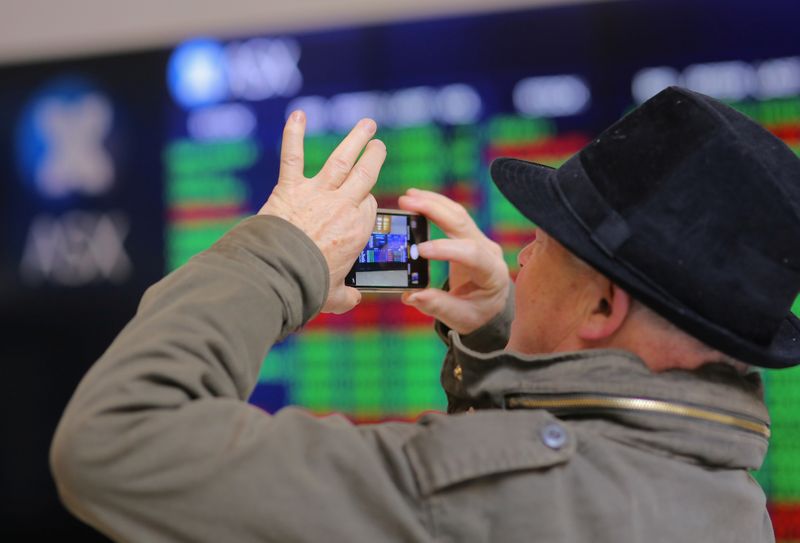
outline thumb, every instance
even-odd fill
[[[470,327],[475,317],[473,307],[467,302],[439,289],[426,289],[419,291],[402,295],[403,302],[414,307],[425,314],[431,316],[445,324],[452,329],[460,331]]]
[[[323,313],[332,313],[339,314],[344,313],[350,310],[360,303],[362,297],[361,292],[354,288],[343,285],[335,289],[332,289],[321,311]]]

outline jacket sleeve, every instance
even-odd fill
[[[447,350],[441,371],[440,380],[448,400],[448,413],[455,413],[464,412],[471,408],[479,409],[493,407],[488,403],[481,403],[470,397],[462,386],[458,367],[455,361],[451,336],[458,335],[463,345],[476,351],[485,353],[505,348],[509,338],[511,325],[514,315],[514,307],[515,294],[513,282],[510,282],[507,303],[503,310],[482,326],[469,334],[461,335],[452,330],[439,320],[435,321],[435,329],[438,335],[447,346]],[[447,284],[443,287],[447,289]]]
[[[272,416],[245,402],[255,385],[260,366],[273,343],[300,327],[318,311],[328,292],[328,269],[323,257],[311,240],[295,227],[279,218],[258,216],[245,220],[217,243],[146,291],[135,316],[83,379],[62,416],[51,449],[51,465],[62,501],[75,515],[118,541],[378,541],[390,534],[403,541],[425,540],[425,533],[408,496],[414,480],[401,456],[381,452],[400,449],[404,440],[416,431],[414,424],[395,424],[378,431],[365,430],[340,417],[317,418],[291,407]]]

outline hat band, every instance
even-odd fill
[[[613,258],[617,250],[631,237],[632,233],[625,219],[613,209],[609,205],[590,180],[580,164],[580,157],[576,155],[567,161],[558,171],[558,181],[555,186],[560,198],[570,212],[589,235],[595,244],[608,256]]]
[[[600,193],[587,173],[577,155],[568,160],[557,172],[552,185],[559,199],[578,224],[584,229],[596,248],[647,286],[651,293],[639,291],[638,295],[651,298],[653,292],[674,307],[692,307],[673,293],[668,291],[652,277],[635,266],[625,256],[627,250],[622,246],[636,236],[624,217],[609,205],[604,196]],[[790,307],[800,279],[797,274],[773,261],[743,243],[739,250],[747,253],[747,262],[759,264],[748,267],[749,277],[736,276],[726,288],[731,292],[737,292],[738,285],[745,284],[745,278],[751,286],[747,299],[750,307],[741,309],[730,301],[719,305],[720,309],[703,311],[704,318],[732,333],[764,346],[770,344]],[[760,291],[773,293],[769,299],[758,298]],[[596,266],[603,273],[602,262],[589,262]],[[775,302],[776,294],[778,299],[785,300],[784,307]],[[757,287],[769,284],[769,289]]]
[[[624,217],[614,210],[596,188],[580,163],[580,155],[575,155],[560,167],[552,184],[560,200],[579,225],[585,230],[592,241],[604,254],[623,267],[663,298],[678,306],[684,305],[681,301],[644,273],[616,254],[622,245],[633,236],[633,232]]]

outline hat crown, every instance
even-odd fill
[[[769,345],[800,289],[800,160],[783,142],[753,121],[729,107],[703,95],[674,87],[665,89],[606,130],[559,170],[559,187],[566,200],[603,250],[634,270],[657,290],[728,330],[761,345]]]

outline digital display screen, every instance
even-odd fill
[[[306,111],[305,174],[313,177],[358,118],[374,117],[389,154],[373,192],[381,208],[397,208],[397,197],[411,187],[436,191],[462,203],[486,234],[500,244],[513,275],[518,251],[530,240],[532,225],[501,196],[488,176],[489,163],[498,156],[513,156],[557,167],[618,118],[666,86],[677,84],[717,97],[760,122],[800,155],[800,43],[797,39],[800,3],[772,1],[672,0],[668,2],[618,1],[290,34],[191,39],[172,48],[145,53],[0,68],[0,322],[3,332],[0,354],[7,367],[4,411],[13,436],[41,428],[35,439],[19,440],[12,449],[30,465],[7,459],[0,500],[4,505],[2,527],[53,529],[20,513],[59,507],[53,493],[30,495],[29,488],[51,488],[45,449],[60,413],[82,374],[132,316],[144,288],[206,248],[240,220],[259,210],[277,180],[282,125],[291,110]],[[433,321],[392,296],[366,294],[358,308],[344,315],[320,315],[269,352],[250,401],[271,413],[290,403],[320,414],[338,411],[358,422],[416,418],[421,412],[447,407],[438,376],[445,348],[432,329]],[[754,475],[767,492],[778,541],[800,540],[800,444],[794,435],[800,421],[800,369],[764,373],[773,434],[765,466]],[[356,267],[357,274],[396,273],[389,281],[408,281],[409,249],[398,219],[380,219]],[[430,285],[443,284],[447,266],[431,261]],[[443,237],[433,224],[431,238]],[[800,297],[791,310],[800,315]]]
[[[416,235],[424,234],[427,229],[425,219],[421,217],[413,217],[403,214],[390,214],[378,212],[375,226],[366,246],[359,256],[351,272],[346,279],[346,283],[351,286],[365,288],[404,288],[426,286],[428,270],[427,262],[419,258]]]

